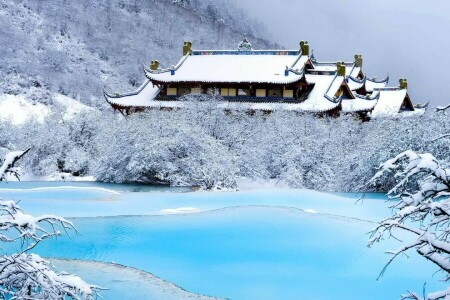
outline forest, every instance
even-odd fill
[[[407,149],[432,153],[440,160],[449,162],[448,137],[450,123],[445,111],[435,111],[431,109],[423,116],[404,118],[382,118],[363,122],[351,115],[332,118],[286,111],[276,111],[272,113],[240,111],[226,112],[216,104],[224,99],[216,95],[193,96],[189,95],[180,100],[185,102],[185,108],[173,111],[151,110],[126,116],[111,111],[85,110],[68,119],[60,112],[54,112],[42,122],[31,120],[19,125],[13,126],[7,123],[0,123],[0,149],[23,149],[32,148],[22,162],[25,173],[42,178],[61,180],[60,175],[71,176],[93,176],[99,181],[120,183],[132,182],[169,184],[175,186],[193,186],[208,190],[237,189],[239,180],[243,178],[259,182],[269,182],[281,186],[340,192],[364,191],[365,185],[374,174],[381,163]],[[369,190],[387,191],[388,182],[383,182]],[[384,180],[394,180],[388,177]]]

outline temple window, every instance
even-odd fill
[[[294,91],[290,89],[285,89],[283,92],[283,98],[294,98]]]
[[[167,96],[177,96],[177,88],[167,88]]]
[[[237,89],[233,88],[221,88],[220,91],[221,95],[225,97],[228,96],[232,97],[236,97],[237,93]]]
[[[266,94],[266,89],[256,89],[256,97],[264,97],[268,96]]]

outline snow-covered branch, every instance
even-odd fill
[[[16,242],[20,244],[21,252],[10,255],[4,252],[0,255],[0,299],[64,299],[87,300],[97,298],[97,294],[102,288],[87,283],[77,276],[64,273],[57,273],[53,268],[50,263],[35,254],[27,253],[41,242],[49,238],[61,235],[60,228],[67,233],[71,231],[77,231],[72,222],[60,217],[49,215],[37,217],[27,214],[13,201],[4,201],[0,200],[0,242],[7,243]],[[6,180],[6,175],[11,174],[19,178],[19,174],[14,168],[15,163],[25,155],[28,150],[7,153],[0,167],[0,181]]]
[[[18,151],[7,153],[3,161],[0,161],[0,181],[5,181],[7,175],[12,175],[16,177],[17,178],[19,178],[19,175],[17,171],[14,167],[18,160],[19,160],[28,152],[29,152],[30,148],[29,148],[24,151]]]
[[[436,111],[439,112],[441,111],[445,113],[446,110],[450,108],[450,104],[446,106],[440,106],[436,107]]]
[[[397,202],[390,207],[395,211],[392,216],[382,221],[371,233],[371,238],[368,243],[369,247],[387,237],[395,237],[394,231],[402,230],[412,234],[412,240],[408,242],[398,250],[388,252],[392,257],[379,276],[382,276],[388,266],[397,257],[413,249],[420,255],[432,262],[444,272],[446,281],[450,279],[450,169],[444,168],[432,154],[419,154],[412,151],[406,151],[381,165],[380,169],[369,183],[376,184],[387,173],[394,173],[398,182],[388,193],[391,199]],[[429,294],[424,298],[412,292],[402,296],[402,299],[430,300],[447,299],[450,295],[450,289]]]

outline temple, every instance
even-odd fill
[[[153,108],[175,109],[189,104],[185,101],[177,101],[181,97],[188,94],[220,94],[224,101],[218,105],[228,110],[272,111],[277,110],[286,110],[324,115],[338,116],[342,114],[354,114],[363,118],[406,115],[423,113],[427,106],[414,106],[408,94],[408,84],[406,79],[401,79],[398,87],[387,87],[389,77],[379,79],[367,77],[363,70],[363,57],[355,54],[353,62],[319,62],[310,51],[309,42],[302,41],[298,50],[271,50],[257,51],[248,47],[235,51],[212,50],[194,51],[191,42],[185,42],[183,46],[183,56],[177,64],[163,69],[158,61],[152,61],[150,67],[143,66],[147,79],[137,91],[126,94],[104,92],[106,100],[113,108],[124,114]]]

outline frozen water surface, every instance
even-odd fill
[[[413,253],[410,258],[401,258],[394,263],[383,278],[377,282],[376,278],[389,257],[383,252],[399,247],[393,240],[370,249],[366,248],[367,232],[374,227],[373,223],[363,220],[378,220],[389,214],[386,203],[380,195],[371,195],[360,205],[354,195],[335,195],[296,190],[260,190],[231,193],[170,193],[160,190],[135,193],[119,187],[112,188],[91,184],[90,188],[101,187],[114,191],[88,189],[84,186],[62,193],[56,190],[40,191],[1,191],[6,185],[0,185],[0,197],[22,199],[21,205],[32,214],[51,213],[72,217],[82,236],[66,237],[40,245],[36,250],[42,256],[117,263],[149,272],[194,293],[234,299],[398,299],[400,294],[410,289],[420,292],[426,280],[428,291],[439,289],[438,274],[432,277],[436,268]],[[121,273],[116,273],[117,280],[123,280]],[[413,265],[415,272],[405,272]],[[126,299],[122,297],[108,297],[106,299]],[[19,183],[12,188],[24,189]],[[55,185],[61,187],[68,184]]]

